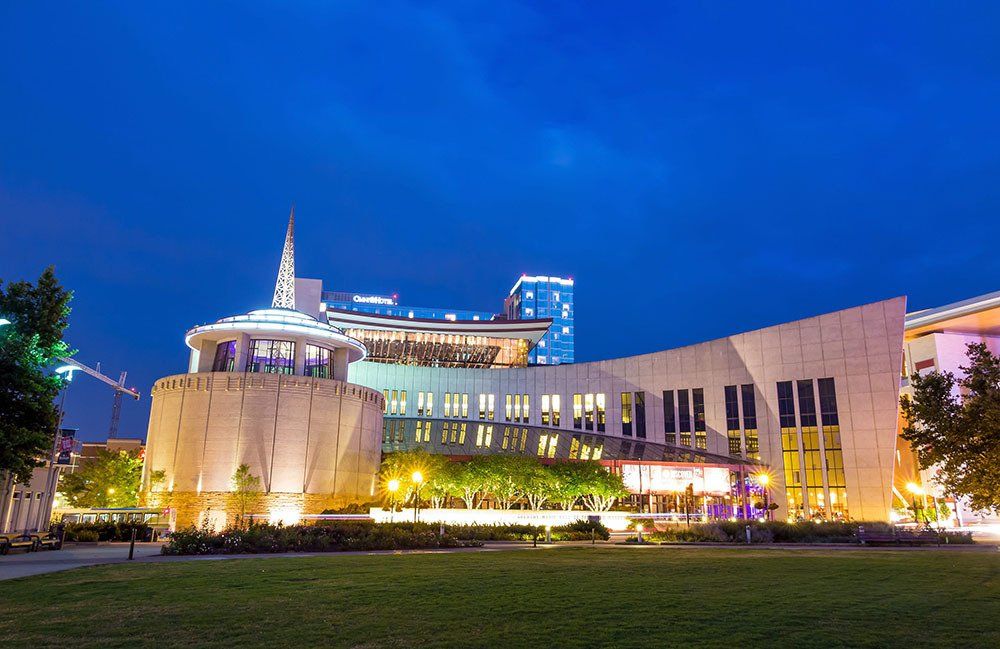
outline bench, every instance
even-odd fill
[[[940,545],[941,539],[939,534],[931,530],[924,530],[918,533],[904,531],[893,533],[875,533],[859,532],[858,537],[859,542],[863,545],[910,545],[910,546],[931,544]]]
[[[29,552],[32,552],[44,549],[61,549],[62,545],[62,534],[51,532],[42,532],[15,534],[6,534],[0,535],[0,555],[6,555],[11,549],[20,548],[25,549]]]

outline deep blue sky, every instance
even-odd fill
[[[457,3],[453,6],[382,2],[234,3],[5,3],[0,9],[0,278],[34,278],[50,262],[75,294],[69,339],[85,363],[101,362],[109,375],[125,368],[146,396],[155,377],[185,371],[184,331],[192,325],[269,303],[289,204],[298,205],[298,272],[353,291],[398,292],[405,303],[493,310],[521,272],[566,275],[576,278],[577,357],[587,360],[665,349],[905,293],[913,310],[1000,289],[1000,6],[996,3],[787,3]],[[84,378],[69,393],[67,422],[94,440],[105,435],[112,393]],[[145,435],[149,399],[125,407],[122,435]]]

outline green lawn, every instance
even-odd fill
[[[205,646],[502,647],[681,646],[754,647],[908,646],[1000,647],[1000,552],[813,551],[580,547],[483,553],[316,557],[117,565],[81,569],[4,583],[0,617],[0,644],[26,646]]]

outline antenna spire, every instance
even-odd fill
[[[289,219],[272,303],[272,307],[295,309],[295,279],[294,256],[294,203],[291,210]]]

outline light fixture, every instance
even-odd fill
[[[423,482],[424,479],[422,473],[419,471],[414,471],[411,477],[413,482],[419,485]]]

